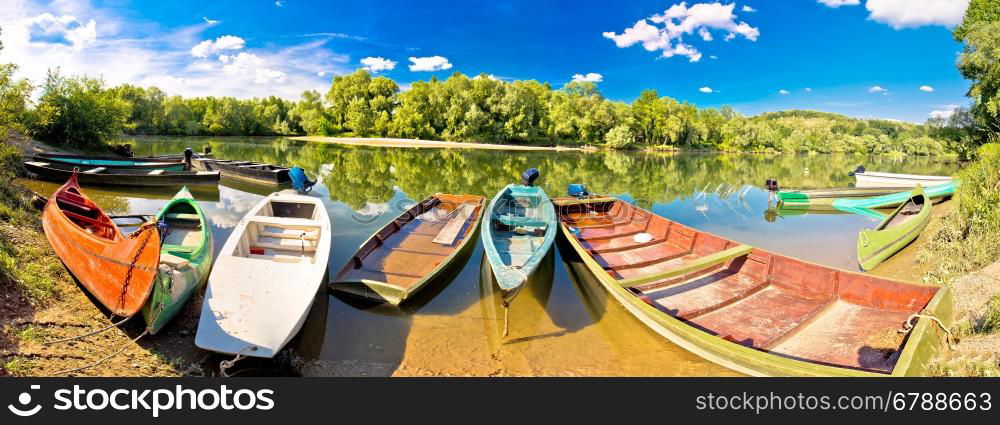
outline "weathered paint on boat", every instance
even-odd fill
[[[922,187],[918,184],[911,194],[909,200],[898,207],[874,229],[862,229],[859,233],[857,245],[857,254],[862,270],[870,270],[906,246],[919,236],[920,232],[926,227],[931,217],[932,203],[926,198]]]
[[[106,308],[116,315],[128,318],[138,312],[148,299],[157,272],[160,238],[155,223],[147,223],[129,235],[123,235],[113,221],[93,202],[82,192],[74,172],[65,184],[55,191],[44,207],[42,218],[43,228],[48,242],[67,268],[87,290]]]
[[[436,194],[413,206],[371,236],[346,263],[330,285],[332,289],[362,297],[398,305],[439,277],[450,268],[464,265],[474,247],[486,201],[483,196]]]
[[[952,182],[953,178],[949,176],[917,175],[865,171],[859,173],[855,171],[856,185],[860,187],[878,187],[891,186],[907,188],[911,188],[919,184],[926,187],[944,184]]]
[[[887,195],[868,198],[850,199],[837,199],[832,203],[832,207],[840,210],[849,211],[853,208],[866,208],[871,209],[896,207],[908,201],[911,196],[911,191],[907,190]],[[924,195],[927,199],[940,199],[949,197],[953,195],[958,185],[957,181],[947,183],[925,188],[923,189]]]
[[[205,158],[194,158],[192,164],[196,168],[200,170],[221,172],[223,176],[252,183],[276,186],[290,184],[289,168],[270,164],[264,164],[248,161],[241,161]]]
[[[137,186],[141,187],[158,186],[217,185],[220,179],[220,174],[216,172],[200,171],[196,172],[186,171],[172,171],[156,169],[110,169],[105,167],[91,166],[84,166],[30,161],[24,163],[25,170],[43,179],[53,181],[62,181],[74,174],[74,170],[78,170],[78,179],[81,184],[90,185],[125,186]]]
[[[868,345],[865,330],[876,336],[884,331],[892,336],[913,313],[931,314],[951,326],[951,294],[947,287],[928,286],[840,270],[783,256],[694,230],[618,200],[610,202],[603,200],[556,199],[563,240],[574,252],[608,292],[636,318],[677,345],[719,365],[754,376],[908,376],[922,374],[940,347],[943,334],[934,321],[925,317],[914,318],[916,324],[894,354],[881,353]],[[634,236],[648,231],[654,239],[633,240]]]
[[[158,222],[167,222],[169,231],[162,239],[160,261],[157,277],[149,300],[141,311],[151,335],[157,333],[179,313],[190,299],[205,283],[211,270],[214,253],[210,224],[201,208],[185,186],[175,196],[171,201],[160,210],[156,217]]]
[[[787,208],[799,206],[819,206],[832,204],[834,200],[842,198],[864,198],[876,196],[880,196],[900,192],[899,188],[893,187],[871,188],[863,188],[849,187],[847,188],[815,189],[804,190],[784,189],[777,192],[779,206],[783,206]]]
[[[103,167],[111,169],[142,169],[149,170],[158,169],[176,171],[183,171],[185,168],[185,163],[180,161],[174,160],[150,158],[126,158],[93,156],[58,154],[49,154],[37,153],[33,156],[36,161],[72,165],[84,167]]]
[[[489,215],[484,219],[489,221],[480,229],[484,247],[484,254],[492,270],[497,284],[504,296],[505,302],[510,303],[516,296],[535,271],[542,259],[551,248],[557,232],[556,216],[549,198],[541,187],[511,184],[500,190],[490,203],[486,210]]]

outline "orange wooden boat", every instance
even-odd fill
[[[893,280],[830,268],[751,247],[705,232],[698,231],[611,197],[586,199],[553,199],[560,217],[562,234],[585,266],[623,306],[645,324],[678,345],[716,363],[747,374],[767,376],[860,376],[911,375],[923,373],[940,345],[940,331],[933,317],[951,326],[951,296],[947,288]]]
[[[77,280],[102,304],[116,315],[126,317],[136,314],[147,301],[158,269],[160,250],[160,236],[154,223],[146,223],[137,231],[125,236],[108,216],[93,202],[82,193],[75,174],[50,197],[44,209],[42,220],[46,236],[53,249]]]

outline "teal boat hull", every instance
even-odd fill
[[[887,208],[896,207],[908,201],[911,196],[911,191],[904,191],[881,196],[856,199],[838,199],[833,202],[832,206],[837,209],[850,212],[855,212],[860,208],[868,209]],[[924,188],[924,195],[929,199],[940,198],[953,195],[958,185],[956,181],[935,186]]]

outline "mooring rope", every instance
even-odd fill
[[[221,377],[228,377],[233,376],[226,373],[226,370],[234,366],[236,362],[245,358],[249,357],[244,354],[245,350],[256,351],[257,347],[252,346],[248,346],[240,350],[232,360],[224,360],[219,363],[220,373]]]
[[[149,333],[149,330],[147,329],[138,336],[130,341],[130,344],[127,344],[117,351],[95,362],[78,368],[70,369],[65,370],[54,373],[54,375],[60,375],[72,373],[80,371],[94,367],[99,365],[123,352],[130,347],[131,344],[133,344],[141,338]]]
[[[49,345],[66,342],[77,340],[94,335],[104,332],[108,330],[116,327],[124,323],[134,316],[128,316],[118,322],[114,322],[106,327],[93,331],[80,335],[60,339],[51,341],[47,341],[42,343],[44,345]]]
[[[937,324],[946,334],[945,338],[947,345],[950,350],[955,350],[953,343],[954,337],[950,330],[946,327],[940,319],[926,311],[922,311],[921,313],[915,313],[909,316],[909,318],[903,323],[903,328],[898,330],[899,333],[909,333],[915,326],[913,323],[914,319],[925,318],[931,320]]]

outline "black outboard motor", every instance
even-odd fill
[[[203,151],[204,155],[210,155],[212,152],[212,148],[210,145],[206,145],[205,147],[204,145]]]
[[[857,174],[861,174],[865,173],[865,167],[861,165],[860,165],[853,171],[848,173],[848,176],[854,176]]]
[[[765,183],[765,188],[768,192],[768,205],[769,210],[774,200],[777,195],[777,191],[779,190],[779,186],[777,180],[772,178],[768,178]],[[765,219],[767,216],[765,213]]]
[[[185,169],[187,170],[191,170],[192,168],[193,150],[190,148],[186,148],[184,151]]]
[[[522,173],[521,178],[521,184],[525,186],[533,186],[534,181],[540,176],[539,170],[535,168],[529,168]]]

